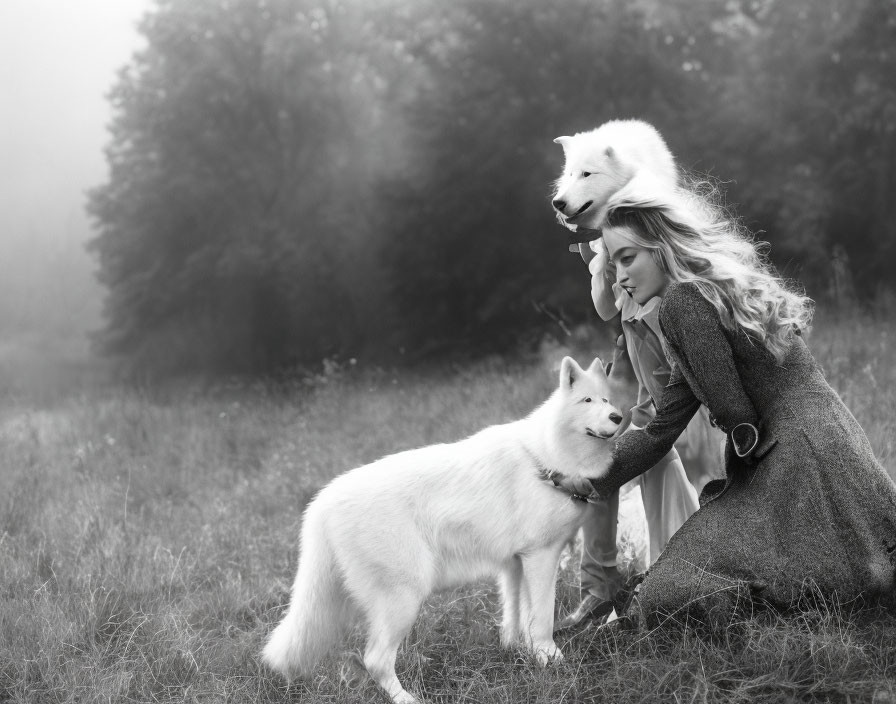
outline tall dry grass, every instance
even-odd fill
[[[520,417],[540,402],[555,385],[548,359],[509,363],[499,360],[428,375],[332,366],[316,379],[279,384],[247,383],[146,392],[105,387],[35,404],[22,397],[0,416],[0,702],[380,702],[381,694],[369,683],[353,689],[338,679],[338,658],[323,665],[313,680],[288,686],[262,669],[256,655],[286,601],[294,568],[301,509],[318,488],[336,473],[396,450],[461,437],[485,425]],[[430,598],[399,656],[399,675],[409,688],[433,702],[673,702],[896,701],[896,618],[877,612],[846,615],[820,605],[788,618],[765,613],[731,626],[726,634],[707,634],[691,627],[657,631],[593,630],[559,641],[567,661],[541,670],[524,655],[498,649],[495,590],[486,584]],[[887,318],[852,315],[820,320],[810,341],[832,384],[844,395],[892,475],[894,468],[896,353],[891,349],[896,325]],[[577,599],[574,559],[561,572],[559,599],[565,609]],[[591,350],[585,343],[576,354],[583,363]]]

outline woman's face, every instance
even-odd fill
[[[632,231],[626,227],[604,228],[603,239],[611,262],[615,265],[617,283],[625,289],[635,302],[642,305],[654,297],[663,295],[670,279],[655,262],[650,250],[636,244],[632,237]]]

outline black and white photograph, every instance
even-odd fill
[[[0,704],[896,704],[896,214],[896,0],[1,0],[0,22]]]

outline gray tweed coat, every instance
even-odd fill
[[[724,328],[716,310],[691,283],[673,283],[667,288],[659,314],[674,369],[654,421],[641,431],[628,431],[618,440],[609,476],[593,483],[602,494],[647,470],[666,453],[701,404],[705,404],[721,429],[728,431],[743,421],[758,426],[761,438],[752,456],[741,459],[732,451],[730,435],[726,452],[726,479],[709,484],[701,497],[701,507],[674,536],[643,582],[639,599],[641,611],[649,620],[686,613],[695,616],[730,613],[733,606],[760,600],[787,608],[807,592],[846,601],[892,596],[896,563],[896,486],[876,459],[861,427],[828,383],[799,335],[781,364],[742,329]]]

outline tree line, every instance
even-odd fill
[[[551,185],[562,165],[562,152],[551,140],[617,118],[638,117],[658,126],[683,167],[718,178],[745,224],[772,244],[772,258],[784,275],[800,280],[817,299],[830,293],[832,280],[861,279],[863,292],[885,285],[896,261],[896,223],[887,209],[896,187],[896,3],[889,0],[650,0],[622,4],[611,0],[377,0],[158,0],[140,24],[147,46],[123,68],[110,94],[114,112],[107,152],[109,180],[92,190],[87,203],[98,233],[91,244],[106,289],[105,326],[95,335],[98,348],[132,369],[164,373],[196,369],[266,371],[333,357],[365,356],[391,361],[516,347],[554,327],[592,319],[584,265],[567,250],[550,208]]]

